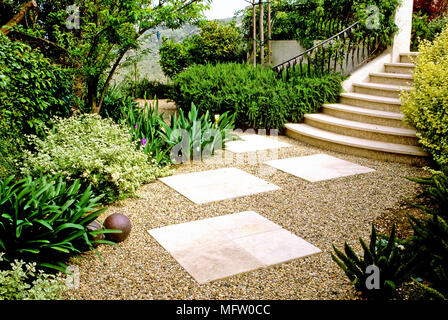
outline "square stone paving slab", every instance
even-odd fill
[[[268,266],[274,265],[315,254],[320,252],[320,250],[306,241],[283,229],[279,229],[273,231],[261,233],[246,237],[234,239],[235,243],[244,248],[265,265]]]
[[[254,176],[241,170],[234,168],[225,168],[221,169],[183,174],[162,178],[160,180],[193,202],[200,204],[246,196],[269,191],[279,190],[279,187]]]
[[[374,172],[375,170],[324,154],[316,154],[316,155],[278,160],[267,161],[266,164],[285,172],[311,182],[315,182],[353,175]]]
[[[198,283],[204,283],[263,268],[321,252],[319,249],[255,212],[248,211],[228,215],[180,224],[154,229],[148,231],[176,260]]]
[[[241,135],[239,136],[242,140],[227,142],[226,145],[226,150],[236,153],[253,152],[261,150],[276,149],[284,147],[292,147],[288,144],[283,142],[278,141],[278,139],[261,135],[252,134],[248,135]]]
[[[262,263],[243,248],[231,241],[201,247],[193,247],[186,250],[176,251],[171,254],[177,261],[198,283],[203,284],[208,282],[226,278],[235,275],[259,269],[264,267]]]

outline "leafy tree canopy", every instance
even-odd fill
[[[94,112],[99,112],[108,86],[115,72],[129,50],[139,48],[143,35],[156,26],[165,26],[169,28],[177,28],[186,23],[195,23],[200,20],[203,11],[208,7],[210,0],[48,0],[40,1],[38,10],[30,13],[22,24],[16,29],[20,32],[38,38],[54,42],[58,46],[64,48],[74,69],[84,85],[86,106]],[[20,11],[20,4],[27,1],[17,1],[3,0],[1,4],[14,12]]]

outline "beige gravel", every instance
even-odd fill
[[[108,215],[117,212],[124,213],[130,218],[133,227],[130,237],[124,242],[114,246],[106,245],[98,247],[102,259],[93,253],[85,253],[78,259],[80,275],[80,288],[67,291],[66,298],[71,299],[309,299],[354,299],[357,295],[343,273],[331,259],[332,243],[339,247],[346,241],[359,251],[359,237],[368,238],[372,223],[386,211],[391,212],[400,208],[403,200],[416,194],[419,187],[403,177],[421,175],[425,172],[420,168],[345,155],[316,148],[280,135],[279,140],[294,146],[267,153],[261,152],[249,154],[246,163],[241,163],[242,157],[229,152],[219,153],[211,159],[201,163],[180,165],[175,173],[183,173],[215,169],[225,166],[236,167],[281,187],[281,190],[236,199],[201,205],[196,205],[159,181],[143,186],[140,191],[141,197],[137,199],[129,199],[110,207],[100,220],[104,220]],[[164,226],[245,211],[255,211],[321,249],[322,253],[276,266],[239,275],[226,279],[202,285],[197,284],[180,265],[148,234],[147,230]],[[375,172],[315,183],[310,183],[262,164],[263,161],[309,155],[324,153],[374,169]],[[223,153],[227,160],[227,166],[221,162]]]

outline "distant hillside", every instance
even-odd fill
[[[189,36],[199,32],[199,28],[194,25],[186,25],[178,29],[157,28],[149,31],[144,35],[145,41],[138,53],[140,57],[137,64],[137,73],[139,79],[146,78],[152,80],[166,80],[161,70],[159,63],[160,58],[159,53],[159,49],[162,43],[162,38],[165,37],[169,39],[173,39],[176,42],[180,42]],[[124,62],[117,71],[114,79],[116,84],[117,84],[127,77],[132,77],[134,80],[134,64]],[[218,20],[226,23],[232,21],[234,18],[227,18]],[[135,52],[131,52],[126,58],[131,59],[136,56]]]

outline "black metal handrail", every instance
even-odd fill
[[[367,31],[360,22],[355,22],[343,30],[307,50],[292,58],[273,67],[272,69],[280,73],[287,72],[292,68],[298,73],[303,74],[339,72],[346,74],[360,66],[374,55],[379,44],[378,38],[374,35],[369,37],[368,32],[364,32],[364,37],[355,37],[355,32],[359,30]],[[330,45],[339,41],[340,46],[332,48]],[[349,64],[350,57],[351,58],[351,68]]]

